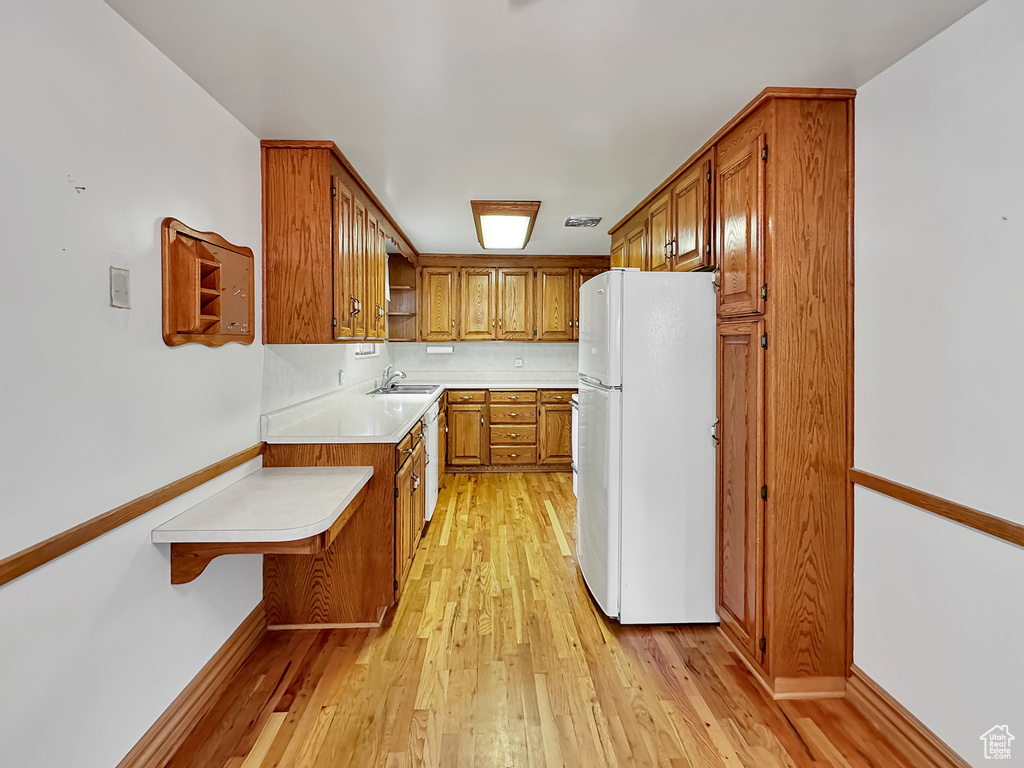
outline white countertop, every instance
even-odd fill
[[[262,468],[153,530],[153,543],[235,543],[295,541],[327,531],[372,477],[374,468],[367,466],[317,467]]]
[[[359,443],[384,443],[397,444],[447,389],[575,389],[578,384],[575,374],[510,374],[490,373],[481,375],[471,374],[438,375],[426,374],[411,374],[399,383],[430,383],[442,386],[436,393],[428,395],[368,395],[363,393],[372,388],[371,384],[329,394],[261,416],[261,433],[263,441],[274,444]]]

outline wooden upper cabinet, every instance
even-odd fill
[[[339,178],[332,177],[333,209],[332,231],[335,286],[335,320],[334,337],[338,339],[350,339],[354,337],[354,321],[357,307],[356,268],[352,245],[352,239],[354,208],[354,197],[351,191]]]
[[[763,419],[764,379],[764,351],[760,345],[765,323],[761,321],[721,323],[718,328],[717,479],[718,572],[717,611],[723,622],[759,663],[763,660],[759,642],[763,633],[764,557],[764,502],[760,491],[764,482]]]
[[[474,403],[460,404],[450,403],[448,407],[448,440],[447,461],[450,466],[481,466],[489,463],[489,444],[486,420],[487,405],[483,403]]]
[[[627,258],[626,241],[624,236],[614,239],[611,246],[610,261],[610,267],[627,267]]]
[[[717,250],[719,274],[719,315],[723,317],[764,313],[764,303],[761,293],[765,274],[764,249],[767,137],[764,133],[752,133],[741,125],[720,142],[717,181]]]
[[[646,218],[642,218],[628,230],[625,237],[626,267],[630,268],[647,269],[646,252]]]
[[[651,203],[650,211],[648,217],[648,251],[649,255],[646,268],[652,271],[666,271],[671,268],[674,239],[672,232],[672,196],[670,192],[665,192]]]
[[[512,269],[500,268],[498,272],[498,318],[497,338],[501,340],[532,340],[534,329],[533,318],[534,312],[533,269]]]
[[[573,339],[579,339],[579,324],[580,316],[579,297],[580,287],[589,280],[605,271],[600,269],[575,269],[575,275],[573,297],[573,314],[574,318],[573,327]]]
[[[455,339],[457,334],[456,327],[457,269],[453,267],[445,268],[426,267],[422,269],[420,282],[421,290],[421,298],[419,312],[422,318],[421,333],[423,341],[450,341]]]
[[[537,270],[536,291],[537,339],[543,341],[572,341],[574,337],[574,300],[575,276],[573,268],[542,268]]]
[[[368,236],[368,224],[366,207],[356,198],[353,208],[353,224],[352,243],[356,277],[354,287],[354,294],[356,301],[355,314],[352,319],[353,338],[365,339],[367,333],[367,319],[368,315],[367,300],[366,260]]]
[[[674,271],[690,271],[713,268],[711,209],[713,174],[712,154],[709,152],[682,174],[671,189],[671,201],[674,257],[671,266]]]
[[[497,291],[496,287],[497,270],[492,268],[465,268],[460,270],[460,283],[459,287],[461,314],[459,338],[463,340],[494,340],[497,336]]]
[[[366,215],[366,236],[364,246],[365,303],[364,310],[366,329],[366,339],[372,339],[383,338],[380,334],[381,309],[384,301],[384,294],[377,278],[378,267],[380,234],[378,222],[375,216],[368,211]]]

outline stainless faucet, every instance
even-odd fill
[[[384,370],[382,378],[382,383],[379,391],[383,392],[388,391],[394,387],[396,379],[405,379],[407,374],[400,370],[396,370],[393,374],[392,371],[393,365],[389,365]]]

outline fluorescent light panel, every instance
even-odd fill
[[[484,249],[521,249],[525,247],[527,234],[529,230],[530,222],[530,216],[490,214],[480,216],[480,223]]]
[[[493,250],[519,250],[524,249],[530,238],[540,205],[538,201],[485,201],[473,200],[471,203],[479,242],[484,249]]]

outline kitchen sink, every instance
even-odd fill
[[[366,394],[375,395],[428,395],[436,393],[441,389],[441,385],[433,384],[397,384],[385,390],[376,389]]]

